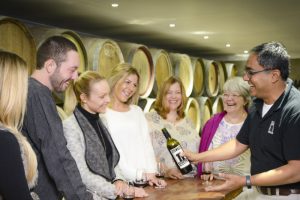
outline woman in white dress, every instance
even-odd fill
[[[138,169],[143,169],[146,173],[147,178],[150,185],[156,184],[161,184],[165,185],[164,181],[160,181],[154,176],[157,170],[155,157],[149,133],[147,122],[143,112],[135,103],[137,102],[139,96],[138,92],[139,88],[139,75],[136,69],[129,64],[125,63],[116,66],[113,70],[108,80],[111,90],[111,103],[104,116],[106,122],[114,142],[120,154],[119,166],[122,173],[125,178],[133,181],[135,180]]]

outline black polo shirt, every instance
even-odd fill
[[[260,99],[255,99],[247,117],[237,137],[237,140],[242,143],[248,145],[251,151],[251,174],[253,175],[275,169],[286,164],[290,160],[300,160],[300,92],[292,85],[292,81],[288,78],[287,82],[287,86],[284,92],[274,103],[270,110],[262,118],[262,113],[263,101]],[[292,184],[278,186],[284,188],[300,189],[300,182]]]

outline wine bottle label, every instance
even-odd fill
[[[178,165],[180,169],[182,169],[189,165],[190,164],[187,158],[183,156],[180,155],[183,151],[181,147],[179,146],[176,147],[172,149],[170,149],[170,151],[173,157]]]

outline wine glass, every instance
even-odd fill
[[[161,160],[157,162],[157,170],[156,177],[159,178],[164,178],[165,172],[165,164],[164,160]]]
[[[134,185],[137,187],[145,187],[147,184],[147,176],[144,169],[137,169],[136,174],[136,178],[134,182]]]
[[[128,200],[133,200],[135,196],[135,190],[133,185],[128,181],[126,185],[123,189],[123,196],[122,194],[123,199]]]
[[[209,186],[207,185],[211,185],[211,182],[210,181],[213,169],[213,163],[211,162],[204,162],[206,163],[202,163],[203,171],[202,169],[202,174],[201,178],[204,180],[203,184]]]
[[[156,176],[158,179],[157,178],[157,183],[155,187],[155,188],[160,189],[166,188],[165,187],[163,183],[163,179],[161,178],[164,178],[165,172],[165,164],[164,160],[161,160],[157,162],[157,171]]]

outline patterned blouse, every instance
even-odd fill
[[[221,161],[217,161],[213,162],[213,169],[214,173],[222,172],[223,173],[230,173],[240,175],[249,175],[250,173],[250,151],[248,148],[248,150],[239,156],[235,158],[229,160]],[[234,138],[235,138],[243,124],[244,123],[234,124],[233,124],[226,122],[224,118],[223,118],[220,123],[216,132],[209,147],[209,150],[212,149],[216,148]]]
[[[163,160],[168,168],[176,168],[176,165],[166,146],[166,139],[163,134],[161,130],[163,128],[167,128],[172,138],[173,138],[179,141],[183,149],[187,149],[194,152],[197,152],[199,148],[199,144],[200,138],[197,132],[193,123],[190,119],[186,117],[174,124],[174,123],[169,122],[161,117],[156,111],[152,111],[148,113],[147,112],[146,117],[149,125],[149,129],[153,147],[155,154],[157,160]],[[194,167],[193,173],[188,175],[196,175],[197,171],[195,165]]]

